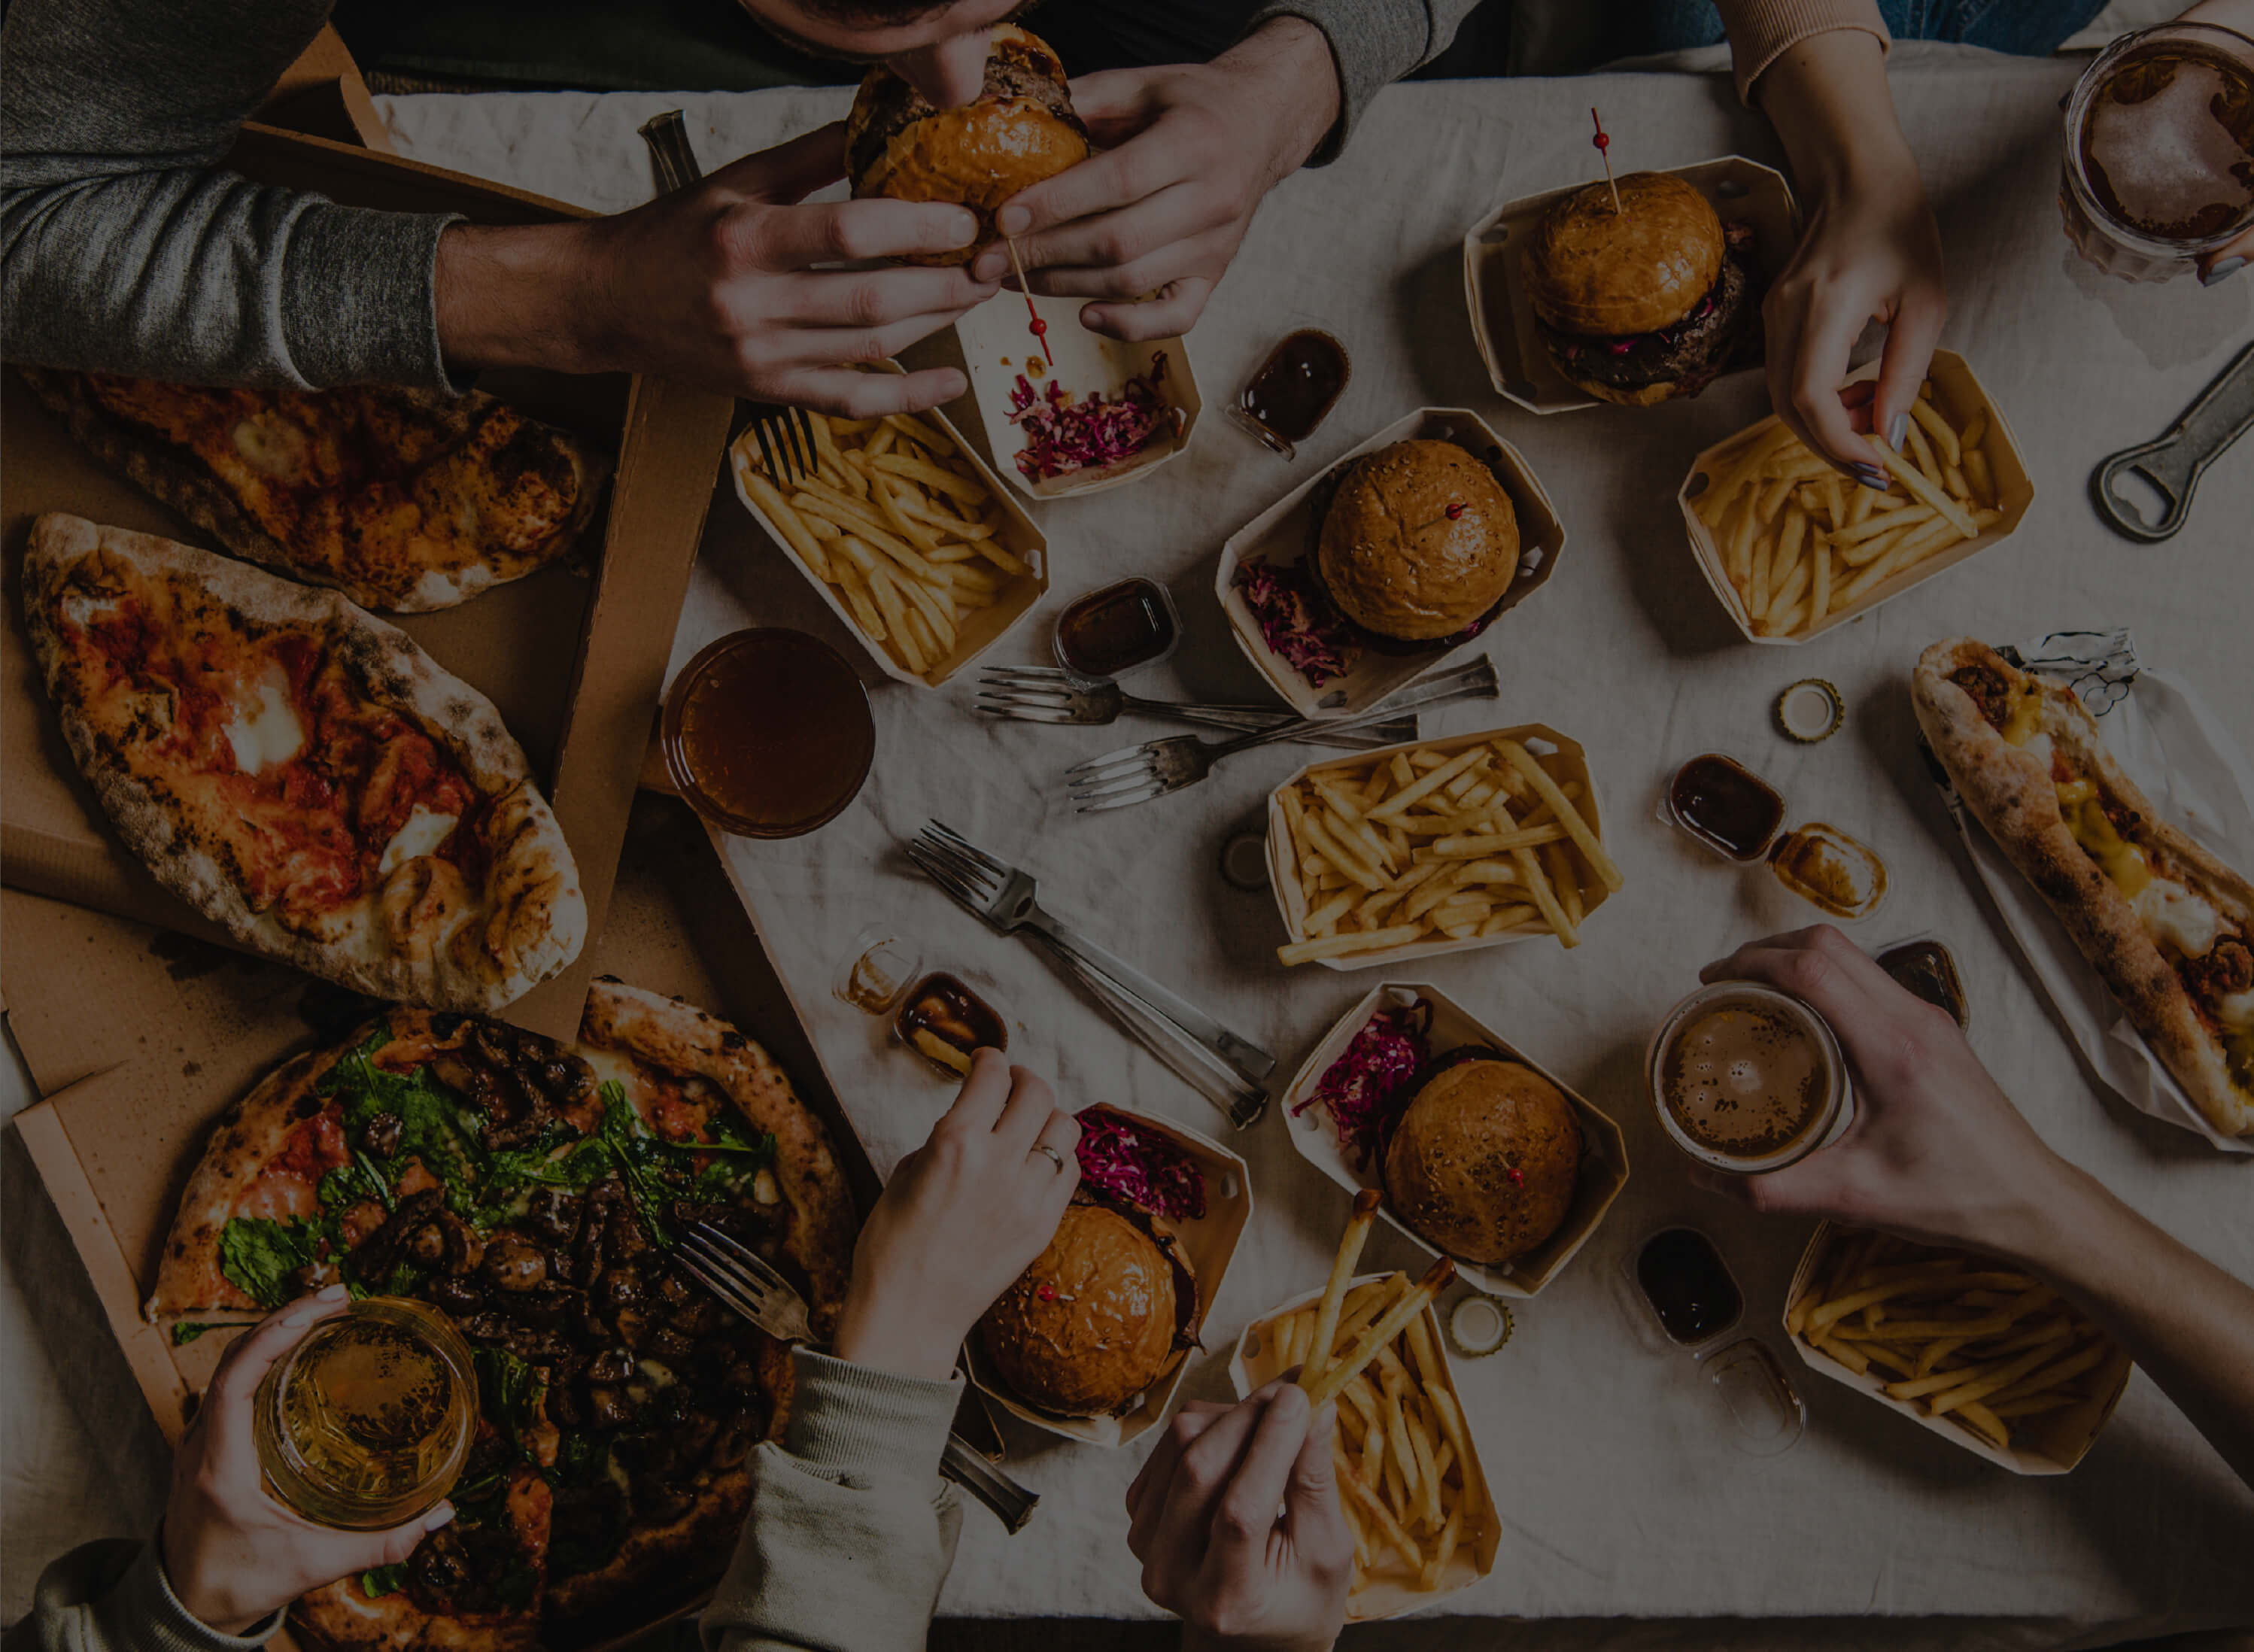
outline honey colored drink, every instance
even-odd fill
[[[1703,990],[1678,1005],[1655,1037],[1648,1061],[1650,1088],[1662,1122],[1677,1144],[1694,1158],[1718,1168],[1750,1173],[1778,1168],[1815,1150],[1842,1121],[1848,1102],[1843,1060],[1827,1026],[1806,1006],[1780,993],[1744,983],[1723,983]]]

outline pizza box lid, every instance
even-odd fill
[[[1475,1290],[1499,1298],[1532,1298],[1558,1277],[1592,1236],[1624,1188],[1629,1173],[1624,1134],[1618,1124],[1550,1070],[1434,985],[1412,983],[1386,983],[1375,988],[1339,1019],[1309,1054],[1284,1093],[1280,1108],[1294,1148],[1322,1173],[1349,1192],[1386,1189],[1376,1167],[1357,1168],[1347,1155],[1327,1109],[1318,1103],[1296,1111],[1379,1009],[1409,1006],[1422,998],[1434,1007],[1430,1042],[1435,1054],[1467,1044],[1489,1046],[1550,1081],[1569,1101],[1580,1124],[1585,1150],[1572,1200],[1559,1228],[1539,1245],[1511,1262],[1488,1267],[1456,1260],[1457,1275]],[[1386,1196],[1380,1206],[1380,1215],[1425,1254],[1437,1258],[1444,1254],[1401,1221]]]
[[[1244,1158],[1203,1134],[1174,1120],[1106,1101],[1100,1104],[1169,1140],[1186,1152],[1204,1174],[1208,1197],[1207,1214],[1194,1221],[1172,1223],[1198,1284],[1201,1326],[1209,1322],[1228,1269],[1254,1208],[1249,1170]],[[1127,1446],[1162,1421],[1197,1352],[1187,1349],[1170,1370],[1140,1396],[1134,1408],[1116,1417],[1092,1418],[1066,1418],[1038,1409],[1021,1400],[995,1373],[975,1334],[965,1343],[966,1368],[972,1383],[1004,1410],[1038,1429],[1086,1444],[1104,1446]]]
[[[1978,1432],[1940,1417],[1926,1416],[1915,1404],[1889,1396],[1880,1376],[1856,1372],[1792,1331],[1790,1309],[1815,1287],[1816,1270],[1835,1240],[1844,1240],[1853,1231],[1827,1220],[1818,1224],[1804,1249],[1787,1291],[1784,1325],[1790,1345],[1809,1369],[1858,1391],[1965,1450],[2012,1473],[2034,1477],[2069,1473],[2087,1452],[2124,1394],[2134,1362],[2118,1342],[2109,1361],[2098,1368],[2079,1403],[2027,1420],[2021,1445],[2002,1449]]]
[[[1522,281],[1520,249],[1552,202],[1586,186],[1586,180],[1502,203],[1471,227],[1462,242],[1466,300],[1474,340],[1496,394],[1530,411],[1543,415],[1606,405],[1579,389],[1558,371],[1540,341]],[[1730,156],[1665,171],[1687,181],[1706,197],[1724,222],[1750,222],[1756,234],[1755,248],[1765,275],[1772,280],[1783,270],[1799,240],[1801,216],[1788,184],[1776,170],[1742,157]]]
[[[1214,589],[1241,651],[1279,696],[1302,718],[1342,717],[1367,709],[1421,675],[1487,644],[1508,613],[1549,580],[1566,542],[1565,528],[1540,480],[1520,452],[1471,410],[1426,407],[1393,422],[1311,477],[1229,536],[1220,553]],[[1316,488],[1366,453],[1408,439],[1452,440],[1485,459],[1513,504],[1521,542],[1520,570],[1502,600],[1502,614],[1480,635],[1441,654],[1386,654],[1367,648],[1353,670],[1318,689],[1269,648],[1234,579],[1241,563],[1256,560],[1279,565],[1296,564],[1308,550],[1316,524],[1311,498]]]
[[[2034,502],[2034,489],[2008,421],[1962,355],[1946,349],[1936,351],[1929,371],[1935,402],[1954,428],[1960,430],[1975,413],[1986,413],[1990,432],[1983,444],[1994,480],[2001,517],[1976,537],[1932,553],[1871,588],[1812,628],[1788,636],[1757,632],[1741,596],[1726,573],[1722,550],[1694,506],[1732,456],[1773,430],[1781,422],[1773,415],[1699,453],[1677,493],[1678,502],[1697,566],[1742,635],[1749,641],[1771,646],[1798,646],[1858,617],[2011,536]],[[1848,375],[1850,384],[1876,378],[1882,364],[1876,358]]]
[[[1270,886],[1290,942],[1308,940],[1303,927],[1310,907],[1296,872],[1295,848],[1281,801],[1284,794],[1308,774],[1339,770],[1367,773],[1368,764],[1399,752],[1423,750],[1446,755],[1501,738],[1519,741],[1562,783],[1578,782],[1582,790],[1574,805],[1603,844],[1604,833],[1600,795],[1583,746],[1545,724],[1530,724],[1475,732],[1431,740],[1408,742],[1307,765],[1274,788],[1268,798],[1265,848]],[[1440,938],[1313,962],[1339,971],[1404,963],[1452,953],[1554,937],[1547,928],[1531,927],[1464,939]],[[1612,892],[1577,852],[1569,858],[1578,877],[1584,925]]]
[[[1446,1385],[1463,1419],[1472,1471],[1480,1488],[1484,1518],[1476,1536],[1460,1541],[1434,1591],[1418,1591],[1382,1574],[1348,1597],[1347,1617],[1349,1622],[1369,1622],[1402,1616],[1474,1584],[1492,1572],[1499,1552],[1502,1528],[1468,1408],[1465,1407],[1435,1303],[1427,1302],[1420,1315],[1438,1359]],[[1281,1303],[1246,1325],[1233,1352],[1228,1368],[1233,1390],[1241,1400],[1282,1374],[1278,1348],[1267,1328],[1283,1317],[1320,1302],[1326,1288],[1319,1288]],[[1348,1288],[1384,1280],[1387,1274],[1373,1273],[1354,1277]]]
[[[45,1100],[15,1116],[21,1139],[90,1278],[98,1304],[166,1441],[176,1443],[230,1335],[217,1330],[183,1344],[143,1316],[163,1242],[186,1183],[219,1116],[270,1069],[292,1055],[336,1041],[360,1018],[326,988],[283,965],[60,900],[10,889],[0,892],[0,946],[9,1027]],[[802,1030],[802,1023],[685,804],[653,797],[637,805],[606,926],[591,942],[592,969],[708,1008],[759,1039],[790,1074],[802,1096],[828,1128],[858,1204],[864,1212],[878,1192],[876,1176]],[[66,1282],[31,1307],[37,1332],[62,1347],[82,1336],[87,1304],[77,1285]],[[603,1629],[580,1652],[620,1646],[702,1601],[704,1594],[659,1600],[632,1624]],[[318,1031],[305,1012],[325,1005],[345,1021]],[[12,1213],[18,1222],[52,1220],[35,1206]]]
[[[598,934],[675,630],[725,439],[731,404],[725,397],[651,379],[494,372],[480,386],[543,418],[598,438],[618,458],[608,504],[571,557],[448,611],[383,617],[410,634],[438,662],[488,696],[527,752],[572,848],[592,934]],[[50,509],[203,545],[208,537],[94,459],[11,378],[0,394],[0,575],[11,624],[0,670],[0,878],[17,887],[216,940],[223,935],[155,881],[118,842],[63,746],[24,634],[15,589],[32,519]],[[318,191],[336,200],[395,209],[458,212],[479,221],[528,222],[583,215],[578,209],[362,148],[252,125],[246,127],[228,164],[262,181]],[[578,962],[510,1006],[508,1018],[556,1037],[570,1034],[592,973],[587,949]]]

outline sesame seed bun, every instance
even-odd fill
[[[1571,1208],[1582,1156],[1582,1136],[1570,1102],[1558,1088],[1529,1067],[1500,1059],[1474,1058],[1445,1068],[1422,1087],[1405,1110],[1386,1148],[1383,1170],[1387,1196],[1403,1223],[1446,1255],[1475,1265],[1497,1266],[1539,1245],[1561,1227]]]
[[[1358,459],[1340,480],[1322,520],[1316,552],[1317,577],[1340,610],[1354,623],[1379,636],[1408,642],[1427,642],[1449,638],[1487,614],[1504,597],[1516,576],[1521,539],[1511,500],[1488,467],[1452,441],[1412,440],[1393,444]]]
[[[1538,223],[1522,256],[1522,284],[1536,317],[1560,331],[1595,337],[1655,332],[1684,319],[1713,286],[1722,270],[1726,249],[1724,229],[1712,205],[1693,186],[1671,174],[1638,172],[1617,179],[1621,211],[1614,211],[1611,188],[1601,183],[1587,186],[1553,205]]]

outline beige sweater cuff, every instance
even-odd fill
[[[1815,35],[1838,29],[1861,30],[1877,38],[1883,52],[1890,48],[1891,36],[1874,0],[1717,0],[1732,48],[1736,84],[1740,98],[1750,104],[1754,84],[1776,59],[1798,43]]]

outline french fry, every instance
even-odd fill
[[[1454,1263],[1445,1256],[1437,1260],[1415,1286],[1395,1300],[1346,1354],[1326,1368],[1322,1376],[1307,1390],[1311,1405],[1316,1409],[1334,1399],[1344,1382],[1360,1373],[1374,1359],[1377,1349],[1390,1342],[1409,1319],[1422,1312],[1454,1277]]]
[[[1421,1572],[1424,1558],[1420,1548],[1404,1529],[1385,1503],[1358,1473],[1349,1466],[1341,1481],[1348,1494],[1357,1503],[1390,1544],[1401,1554],[1412,1572]]]
[[[1375,1189],[1365,1189],[1356,1195],[1353,1209],[1334,1255],[1332,1270],[1312,1326],[1310,1350],[1298,1380],[1300,1388],[1311,1390],[1330,1362],[1348,1289],[1382,1198]]]
[[[1616,892],[1623,886],[1624,878],[1602,846],[1593,829],[1585,820],[1564,790],[1526,748],[1516,741],[1506,740],[1496,743],[1505,759],[1522,774],[1537,795],[1551,808],[1578,850],[1607,888]]]
[[[1422,925],[1409,925],[1289,944],[1278,948],[1278,960],[1287,965],[1409,944],[1424,934]]]
[[[1961,536],[1967,539],[1978,537],[1978,529],[1963,507],[1915,466],[1875,438],[1866,436],[1865,441],[1879,461],[1911,494],[1926,503],[1956,527]]]

